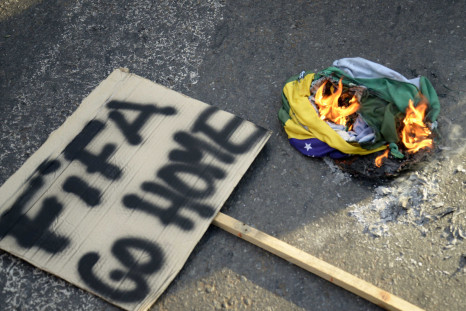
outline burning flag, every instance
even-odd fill
[[[423,96],[420,103],[415,107],[412,100],[409,101],[409,105],[406,111],[406,115],[403,121],[404,126],[402,130],[402,141],[407,150],[408,153],[414,153],[418,152],[421,148],[432,148],[433,144],[433,140],[430,137],[431,132],[424,122],[425,114],[428,104]]]
[[[325,156],[340,159],[355,155],[366,155],[386,149],[390,149],[376,161],[380,167],[388,155],[400,158],[409,153],[415,152],[432,144],[431,134],[425,122],[435,122],[440,110],[440,104],[435,91],[427,78],[421,77],[409,80],[400,74],[388,68],[361,58],[346,58],[335,61],[331,67],[317,73],[304,72],[289,79],[284,87],[282,97],[282,106],[278,114],[286,132],[291,145],[307,156],[320,157]],[[399,124],[404,124],[403,131],[399,128]],[[406,115],[405,123],[401,122]]]
[[[324,95],[324,91],[326,87],[328,81],[326,81],[320,86],[315,95],[315,103],[318,107],[320,118],[323,120],[328,120],[336,124],[341,125],[346,125],[349,116],[357,112],[360,106],[356,96],[353,95],[346,106],[341,104],[340,103],[344,97],[351,97],[349,96],[341,96],[344,95],[348,95],[348,93],[343,93],[342,79],[341,77],[338,83],[338,89],[326,96]]]
[[[383,154],[377,157],[376,157],[375,161],[375,165],[378,167],[381,167],[383,163],[384,159],[388,158],[389,149],[387,149]]]

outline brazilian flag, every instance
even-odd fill
[[[388,145],[393,155],[402,157],[397,148],[398,138],[397,124],[403,119],[410,100],[416,105],[423,98],[428,101],[429,106],[426,120],[435,125],[440,109],[438,97],[432,85],[428,79],[422,76],[409,80],[397,72],[381,65],[361,58],[344,58],[334,62],[333,66],[316,73],[305,71],[288,79],[283,89],[282,98],[282,106],[279,111],[278,116],[288,136],[290,144],[302,153],[308,156],[317,157],[329,156],[333,158],[342,158],[352,155],[365,155],[386,149]],[[373,131],[374,137],[370,142],[349,142],[341,136],[326,122],[322,120],[310,101],[312,82],[325,77],[336,82],[342,79],[343,87],[363,86],[365,90],[360,100],[360,107],[357,113]]]

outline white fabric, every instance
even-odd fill
[[[332,65],[342,70],[350,76],[350,77],[355,78],[373,79],[374,78],[387,78],[403,82],[410,83],[414,85],[418,88],[420,88],[419,77],[411,79],[408,79],[399,73],[395,71],[377,63],[370,61],[360,57],[353,58],[345,58],[334,61]]]
[[[346,125],[339,125],[329,121],[325,122],[346,141],[349,142],[356,142],[360,143],[373,142],[375,141],[375,134],[373,130],[363,119],[359,114],[353,125],[353,129],[350,131],[346,131]]]

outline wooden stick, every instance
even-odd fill
[[[233,218],[222,213],[218,213],[212,223],[216,226],[272,253],[300,267],[325,279],[387,310],[408,311],[421,311],[424,310],[355,276],[286,243],[265,233],[251,227]]]

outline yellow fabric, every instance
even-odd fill
[[[327,123],[320,119],[317,113],[310,103],[308,98],[310,95],[310,86],[314,78],[314,73],[306,75],[303,79],[288,82],[284,87],[283,92],[287,99],[290,106],[289,114],[291,118],[285,124],[284,128],[289,138],[303,139],[316,138],[328,144],[329,146],[347,154],[352,154],[365,155],[386,149],[388,147],[384,146],[372,150],[368,150],[361,147],[357,143],[351,144],[347,142],[330,127]]]

